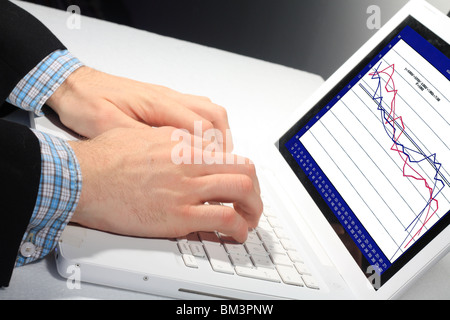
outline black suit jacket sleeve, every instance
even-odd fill
[[[7,0],[0,0],[0,98],[1,104],[20,80],[45,57],[53,51],[59,49],[65,49],[62,43],[38,20],[22,9]]]
[[[26,127],[0,120],[0,287],[8,285],[15,263],[21,241],[32,214],[35,204],[40,180],[41,162],[39,141],[33,133]],[[61,43],[45,26],[32,16],[17,6],[6,0],[0,0],[0,105],[3,103],[12,90],[21,79],[44,58],[52,52],[59,49],[66,49]]]
[[[39,186],[40,180],[41,163],[39,142],[36,136],[26,127],[2,120],[0,120],[0,240],[0,287],[8,285],[15,263],[21,241],[31,217],[35,204]]]

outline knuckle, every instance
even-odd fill
[[[249,194],[250,193],[254,190],[253,181],[249,176],[245,175],[240,175],[238,181],[237,179],[238,189],[239,191],[245,194]]]
[[[239,214],[234,210],[231,208],[224,208],[222,211],[220,219],[221,224],[221,228],[226,234],[231,235],[233,236],[238,235],[245,231],[247,228],[247,224],[243,223],[243,219],[239,218]]]
[[[214,126],[212,122],[208,120],[204,119],[202,120],[201,121],[201,129],[204,131],[206,131],[214,128]]]
[[[224,107],[217,105],[216,107],[216,111],[217,117],[221,119],[222,118],[227,118],[228,114],[227,116],[227,111]]]
[[[236,220],[236,218],[234,212],[229,208],[223,207],[220,214],[220,219],[222,224],[226,226],[232,226],[235,224]]]
[[[181,217],[182,217],[182,221],[186,220],[189,221],[191,221],[196,218],[194,217],[196,216],[195,207],[193,206],[187,205],[183,207],[182,207],[180,211]]]
[[[212,101],[209,97],[203,96],[198,96],[198,98],[206,102],[212,103]]]
[[[254,164],[247,161],[245,165],[246,167],[246,171],[248,176],[253,177],[257,176],[256,175],[256,168]]]

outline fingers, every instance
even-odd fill
[[[203,136],[203,133],[207,130],[214,128],[214,125],[210,121],[179,103],[175,101],[167,101],[165,106],[158,108],[158,112],[148,117],[145,121],[155,126],[172,126],[177,128],[186,129],[193,135]],[[197,124],[201,124],[201,126],[195,125]]]
[[[190,95],[183,94],[184,104],[185,102],[186,107],[190,109],[204,118],[211,122],[215,129],[220,131],[224,139],[223,143],[225,144],[226,142],[229,152],[233,149],[232,139],[230,131],[230,127],[227,113],[226,109],[222,107],[211,102],[211,100],[205,97]],[[222,143],[220,140],[219,143]]]
[[[189,164],[196,163],[190,166],[186,172],[187,176],[191,178],[190,194],[195,198],[194,203],[216,202],[231,203],[234,205],[235,209],[247,222],[249,227],[256,227],[258,223],[263,207],[260,195],[260,188],[256,173],[255,167],[249,159],[231,154],[219,152],[212,156],[214,161],[210,163],[204,154],[207,146],[202,145],[198,148],[188,143],[187,148],[190,154],[186,159]],[[197,159],[203,160],[200,162],[193,162]],[[191,139],[187,139],[191,143]]]
[[[195,121],[202,121],[202,133],[210,129],[217,129],[221,134],[217,135],[218,143],[225,146],[230,153],[233,149],[233,145],[227,113],[225,108],[213,103],[210,99],[205,97],[181,93],[171,89],[162,86],[152,85],[154,89],[167,98],[167,106],[162,111],[166,113],[166,117],[160,121],[160,125],[169,125],[189,130],[194,135],[194,125]]]
[[[248,224],[246,220],[231,207],[220,205],[199,205],[191,208],[191,215],[192,219],[188,219],[191,224],[190,229],[198,231],[217,231],[232,237],[237,241],[242,243],[246,241],[248,234]]]
[[[263,209],[262,201],[260,197],[258,188],[255,184],[253,178],[244,174],[217,174],[196,178],[197,186],[195,189],[195,195],[199,200],[199,202],[212,202],[234,203],[234,209],[240,216],[244,218],[247,223],[249,228],[253,228],[257,226]]]
[[[218,155],[217,158],[223,160],[211,164],[207,166],[204,166],[199,169],[203,175],[207,175],[223,173],[228,173],[243,174],[247,175],[252,178],[255,188],[260,195],[260,189],[259,182],[257,178],[255,166],[250,159],[234,154],[224,153]],[[216,158],[216,156],[213,157]]]
[[[172,135],[173,141],[179,141],[180,137],[183,141],[173,148],[172,159],[174,163],[196,164],[188,172],[191,177],[205,176],[209,175],[230,173],[237,174],[245,174],[252,178],[256,191],[260,194],[259,182],[257,178],[255,166],[250,159],[235,154],[222,152],[220,147],[216,149],[210,141],[201,140],[197,143],[188,132],[178,131],[180,135]]]
[[[260,197],[260,188],[256,173],[255,166],[246,158],[235,155],[218,152],[213,156],[216,162],[209,163],[204,155],[207,145],[200,145],[198,149],[192,145],[192,139],[188,139],[187,150],[189,156],[187,158],[189,165],[183,168],[187,168],[186,175],[189,179],[189,197],[192,204],[199,204],[215,202],[232,203],[234,208],[213,208],[213,206],[206,206],[211,209],[210,214],[217,211],[220,216],[217,221],[212,221],[215,223],[208,224],[209,219],[203,221],[203,229],[193,229],[191,230],[214,231],[218,231],[231,236],[240,241],[247,233],[247,228],[255,228],[258,224],[263,208],[262,201]],[[221,221],[227,216],[229,220],[228,225],[232,221],[236,224],[245,222],[245,228],[238,227],[237,231],[225,225],[221,226],[215,222]],[[194,162],[197,156],[203,162]],[[228,215],[235,215],[234,218]],[[189,137],[189,133],[184,133]]]

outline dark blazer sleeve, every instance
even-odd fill
[[[31,217],[35,204],[39,186],[41,167],[40,146],[37,137],[27,127],[2,120],[0,120],[0,234],[0,287],[8,285],[15,263],[21,241]]]
[[[20,80],[45,57],[52,52],[58,49],[65,49],[64,45],[38,20],[22,9],[7,0],[0,0],[0,98],[1,104]]]
[[[41,163],[39,140],[27,127],[0,120],[0,287],[8,286],[23,235],[30,220],[35,204],[40,181]],[[3,103],[12,90],[21,79],[44,58],[52,52],[59,49],[65,49],[61,42],[39,21],[22,9],[6,0],[0,0],[0,105]]]

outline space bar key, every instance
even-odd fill
[[[236,266],[235,269],[236,273],[241,276],[247,277],[264,280],[275,282],[281,282],[277,272],[273,269],[263,268],[256,268],[256,269],[238,266]]]

